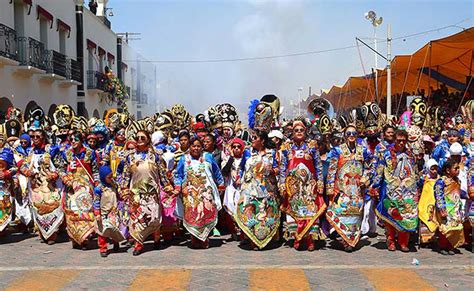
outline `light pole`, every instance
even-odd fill
[[[382,17],[377,18],[377,16],[375,12],[371,10],[371,11],[365,13],[365,18],[370,21],[373,27],[374,31],[374,48],[376,52],[377,50],[377,39],[376,28],[380,25],[381,25],[383,21]],[[378,66],[377,61],[378,63],[378,58],[377,53],[374,53],[375,59],[375,68],[374,72],[375,76],[375,94],[378,99],[378,85],[377,70]]]
[[[299,88],[298,89],[298,116],[301,116],[301,99],[303,88],[301,87]]]

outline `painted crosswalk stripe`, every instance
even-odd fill
[[[249,290],[310,290],[309,283],[303,269],[295,269],[291,270],[285,269],[254,269],[249,271]]]
[[[77,277],[81,271],[77,270],[42,270],[38,271],[28,271],[24,273],[22,277],[15,280],[4,290],[10,291],[11,290],[58,290],[67,285]]]
[[[137,275],[129,287],[129,290],[184,290],[188,287],[191,277],[191,270],[180,269],[162,270],[156,270],[148,269],[138,271]]]
[[[377,290],[422,290],[435,290],[435,288],[427,281],[418,275],[415,271],[407,269],[364,269],[359,270]]]

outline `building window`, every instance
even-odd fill
[[[106,56],[103,55],[99,56],[99,71],[102,73],[104,73],[104,67],[105,69],[104,63],[105,57]]]
[[[42,17],[40,17],[40,42],[44,44],[45,49],[47,49],[48,45],[48,31],[50,24],[49,26],[48,20]]]
[[[92,71],[95,70],[94,65],[94,48],[88,48],[88,70]]]
[[[24,29],[25,21],[24,17],[25,13],[25,6],[20,2],[16,2],[15,0],[14,5],[14,28],[17,34],[17,36],[24,36]]]
[[[66,55],[66,45],[67,31],[63,30],[59,30],[59,50],[61,54]]]

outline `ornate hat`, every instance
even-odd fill
[[[326,114],[322,114],[317,121],[317,126],[320,133],[324,135],[325,134],[330,134],[332,131],[332,124],[330,119],[328,115]]]
[[[236,110],[236,108],[232,105],[228,103],[227,103],[219,105],[219,109],[223,128],[224,127],[230,127],[233,131],[235,128],[235,124],[238,120],[238,116]]]
[[[44,127],[45,119],[45,114],[43,110],[39,105],[35,104],[29,108],[25,113],[25,116],[27,129],[41,129]]]
[[[18,108],[12,106],[8,108],[6,118],[7,120],[11,120],[14,119],[20,122],[23,122],[23,115],[22,111]]]
[[[426,103],[424,101],[421,97],[416,97],[418,98],[413,99],[410,104],[411,118],[411,123],[417,126],[422,127],[424,123],[426,115],[427,107]]]
[[[362,120],[364,124],[366,134],[370,135],[378,133],[380,130],[380,116],[381,112],[380,108],[376,103],[372,102],[366,102],[361,106],[361,110]]]
[[[253,100],[249,108],[249,124],[250,128],[255,129],[259,129],[269,131],[274,125],[275,127],[279,126],[280,105],[280,101],[278,97],[274,95],[264,95],[259,101]]]
[[[219,110],[220,105],[215,105],[217,106],[211,107],[204,113],[206,116],[206,120],[210,125],[211,129],[214,129],[222,127],[222,117]]]
[[[318,117],[325,113],[329,113],[328,112],[331,106],[330,102],[327,99],[323,98],[315,98],[309,103],[307,108],[308,112],[312,114],[316,117]]]
[[[155,128],[158,130],[164,130],[173,126],[174,118],[174,117],[172,113],[168,111],[163,112],[163,113],[155,115]]]
[[[129,140],[134,140],[136,137],[136,135],[140,130],[144,130],[140,122],[138,121],[132,121],[127,127],[125,133],[126,139]]]
[[[6,122],[5,125],[6,134],[7,138],[14,137],[18,137],[20,136],[22,127],[20,122],[19,121],[15,119],[11,119]]]
[[[57,106],[56,107],[53,114],[53,121],[58,127],[59,128],[70,128],[71,124],[72,124],[75,113],[73,109],[70,105],[65,104],[61,104]]]
[[[174,104],[171,109],[171,113],[173,114],[175,120],[175,124],[174,124],[177,129],[181,129],[188,128],[191,122],[191,116],[188,111],[186,111],[183,105],[179,104]]]

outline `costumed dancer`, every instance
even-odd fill
[[[4,234],[5,229],[12,220],[13,208],[13,203],[14,199],[13,195],[14,181],[14,177],[17,171],[16,164],[15,166],[13,152],[8,148],[4,147],[0,149],[0,237]]]
[[[95,220],[93,208],[94,191],[94,187],[99,185],[98,162],[98,158],[95,152],[83,145],[83,136],[81,132],[76,131],[70,136],[71,146],[66,152],[67,167],[63,169],[62,178],[63,184],[65,185],[64,190],[63,206],[66,217],[67,232],[72,242],[73,248],[81,247],[84,251],[87,247],[88,242],[95,229]]]
[[[176,214],[183,222],[184,227],[192,235],[192,239],[191,243],[193,248],[209,248],[209,242],[208,236],[217,224],[219,211],[222,207],[219,192],[224,190],[224,181],[219,167],[210,153],[203,153],[203,146],[202,141],[196,136],[192,136],[190,143],[190,148],[189,153],[185,154],[179,161],[176,169],[174,182],[175,186],[175,195],[181,194],[177,202]]]
[[[225,209],[230,217],[231,221],[227,223],[233,240],[238,240],[238,228],[234,221],[234,217],[236,213],[237,206],[240,196],[240,186],[241,181],[240,176],[240,169],[243,153],[245,149],[245,145],[244,141],[238,138],[235,138],[228,142],[228,146],[230,147],[230,155],[225,155],[222,164],[222,175],[224,176],[226,189],[224,194],[223,205]]]
[[[40,237],[48,244],[54,244],[57,237],[57,233],[64,219],[64,212],[62,206],[62,184],[58,174],[58,170],[53,161],[56,155],[63,155],[64,153],[58,152],[56,146],[47,144],[46,139],[46,134],[42,129],[37,129],[31,134],[32,142],[32,148],[28,156],[24,159],[20,168],[21,172],[28,180],[27,190],[29,194],[29,198],[34,222],[39,231]]]
[[[356,143],[358,134],[355,126],[349,125],[345,130],[345,134],[346,142],[335,148],[328,154],[329,166],[327,182],[327,194],[330,200],[328,209],[326,213],[326,217],[328,221],[342,238],[342,243],[346,252],[352,252],[357,245],[361,237],[361,228],[362,222],[365,192],[370,183],[370,178],[373,171],[372,164],[372,155],[368,150]]]
[[[280,216],[276,170],[278,166],[275,159],[275,153],[273,150],[273,143],[270,141],[266,132],[256,129],[252,135],[252,149],[246,149],[243,156],[241,166],[241,192],[234,218],[240,228],[243,232],[251,241],[252,249],[256,250],[264,248],[272,239],[279,230],[280,220]],[[242,245],[245,241],[241,241]]]
[[[28,232],[29,226],[33,219],[31,211],[29,195],[28,190],[28,180],[20,171],[17,174],[18,183],[19,187],[15,187],[15,215],[21,222],[20,226],[26,234]],[[32,148],[31,145],[31,137],[25,133],[20,136],[20,138],[18,141],[19,145],[15,147],[13,151],[14,155],[15,162],[20,169],[22,163],[28,156]]]
[[[174,214],[176,207],[176,196],[169,192],[165,192],[161,188],[160,195],[162,206],[162,222],[160,231],[163,238],[164,243],[170,244],[173,238],[173,235],[179,231],[180,224],[178,218]],[[174,151],[176,150],[175,146],[167,145],[167,139],[162,131],[157,131],[152,134],[152,140],[153,146],[156,152],[164,161],[166,165],[166,174],[169,180],[173,180],[172,172],[175,166],[174,159]]]
[[[288,237],[294,237],[294,248],[299,250],[301,242],[306,242],[308,251],[315,251],[314,240],[326,239],[319,227],[319,219],[326,209],[326,205],[323,198],[324,184],[323,180],[322,165],[317,146],[315,141],[306,142],[306,125],[300,120],[293,121],[293,128],[292,141],[286,142],[281,146],[280,158],[281,160],[279,174],[280,195],[284,198],[280,209],[287,213],[287,229]]]
[[[423,177],[423,186],[418,206],[419,217],[420,221],[419,230],[420,244],[428,243],[434,239],[436,232],[438,228],[439,224],[436,219],[436,210],[434,190],[434,186],[436,182],[439,178],[438,171],[438,163],[433,159],[429,159],[426,165],[425,171],[427,171]]]
[[[124,171],[121,186],[123,192],[122,196],[129,202],[130,219],[129,230],[131,236],[135,241],[133,253],[134,256],[140,255],[143,251],[143,245],[148,236],[153,233],[155,250],[160,248],[160,232],[162,213],[160,198],[160,193],[161,189],[166,192],[172,191],[172,187],[166,175],[165,166],[164,161],[157,155],[152,146],[150,137],[148,132],[143,130],[139,130],[136,135],[137,143],[135,152],[128,155],[124,166]]]
[[[112,171],[112,176],[114,181],[121,181],[122,177],[121,176],[124,170],[124,162],[128,152],[126,148],[126,141],[125,128],[119,125],[116,129],[113,141],[109,143],[106,147],[103,158],[101,162],[102,165],[108,165]],[[128,240],[130,236],[128,229],[129,221],[129,213],[128,204],[120,194],[117,198],[118,198],[117,205],[119,216],[120,230]]]
[[[438,235],[438,241],[440,253],[444,255],[454,255],[456,248],[464,243],[463,222],[463,217],[461,201],[461,197],[462,193],[459,178],[459,163],[453,160],[449,160],[444,163],[442,173],[442,177],[435,182],[434,191],[436,202],[436,208],[439,222]]]
[[[101,182],[99,186],[95,187],[94,192],[94,214],[96,218],[96,231],[98,235],[98,244],[101,257],[108,257],[107,239],[112,240],[114,252],[119,250],[119,242],[125,240],[124,234],[121,230],[121,216],[118,202],[122,200],[117,196],[121,195],[117,191],[116,185],[114,181],[113,172],[109,166],[101,166],[99,170],[100,182]]]
[[[397,130],[395,134],[395,141],[394,145],[385,151],[381,159],[377,162],[376,169],[376,174],[372,185],[370,191],[372,197],[379,195],[379,202],[376,209],[377,216],[384,221],[387,240],[387,247],[389,251],[396,251],[395,238],[398,234],[398,242],[402,252],[409,252],[408,248],[409,234],[416,231],[418,227],[418,213],[417,208],[419,195],[418,184],[419,178],[414,156],[406,147],[408,136],[407,132],[403,130]]]

